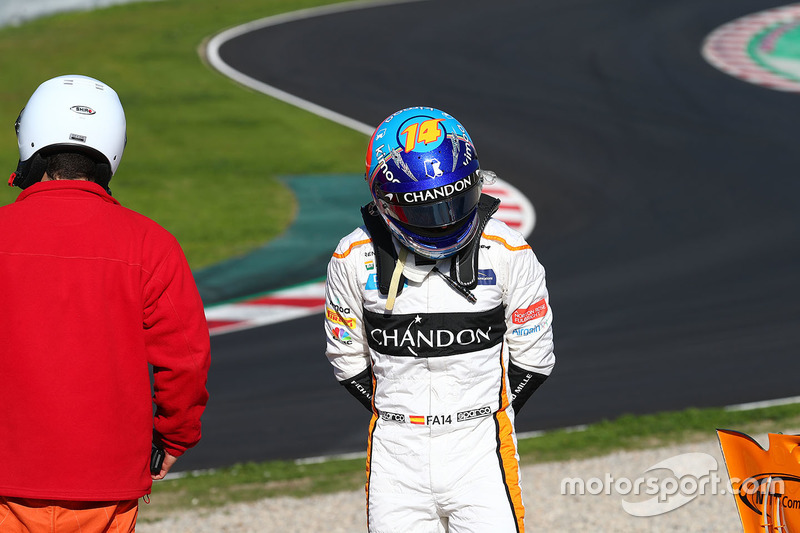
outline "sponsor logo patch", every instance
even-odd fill
[[[521,308],[514,311],[512,315],[512,321],[516,324],[522,324],[544,317],[547,313],[548,309],[546,300],[542,299],[526,308]]]
[[[338,313],[334,310],[326,307],[326,318],[331,322],[341,325],[346,326],[351,329],[355,328],[357,323],[356,319],[352,318],[344,318]]]
[[[379,290],[377,279],[377,273],[373,273],[368,276],[365,286],[365,290]],[[408,282],[406,280],[403,285],[404,288],[408,286]]]
[[[417,314],[414,322],[403,331],[398,329],[390,330],[372,329],[369,333],[371,342],[387,351],[387,349],[400,350],[407,350],[411,355],[419,356],[418,349],[430,349],[434,350],[448,348],[452,346],[462,347],[471,345],[479,349],[483,346],[492,342],[492,328],[473,328],[457,330],[447,329],[429,329],[421,327],[412,330],[411,325],[422,322],[422,318]]]
[[[371,348],[381,353],[392,356],[427,357],[441,357],[468,353],[489,348],[502,342],[506,328],[504,311],[501,305],[492,310],[470,313],[447,313],[395,315],[390,316],[365,310],[364,319],[367,332],[367,342]]]
[[[496,285],[496,275],[493,269],[487,269],[483,270],[478,270],[478,285]]]
[[[394,413],[381,411],[380,416],[383,421],[399,422],[403,423],[406,422],[406,416],[403,414]]]
[[[336,339],[340,342],[347,345],[351,345],[353,342],[349,332],[343,328],[336,327],[331,330],[331,332]]]
[[[348,315],[351,313],[351,309],[348,307],[341,306],[336,304],[329,300],[329,304],[332,309],[338,313],[344,315]]]
[[[486,406],[479,408],[470,410],[457,413],[457,422],[462,422],[478,418],[481,418],[489,416],[493,413],[490,408],[491,407]]]
[[[517,328],[512,330],[512,334],[518,336],[525,336],[537,333],[542,330],[543,327],[546,327],[546,324],[538,324],[532,327],[522,328]]]

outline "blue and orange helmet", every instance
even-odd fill
[[[378,211],[393,235],[406,247],[418,255],[433,259],[440,259],[453,255],[471,241],[478,229],[477,207],[481,195],[482,181],[478,157],[471,138],[460,122],[445,112],[430,107],[413,107],[398,111],[387,118],[377,127],[370,140],[366,158],[366,179]]]

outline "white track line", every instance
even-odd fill
[[[725,407],[725,410],[730,411],[743,411],[776,406],[800,403],[800,396],[786,398],[755,402],[731,405]]]
[[[210,39],[206,47],[206,54],[207,60],[211,66],[226,76],[243,85],[270,96],[369,136],[374,132],[375,127],[363,123],[314,103],[291,94],[248,76],[234,69],[222,60],[219,54],[220,47],[227,41],[249,32],[268,27],[304,19],[331,14],[375,7],[421,1],[426,0],[394,0],[392,1],[357,1],[312,8],[271,16],[228,29],[216,35]]]
[[[349,2],[307,9],[281,14],[260,19],[222,31],[211,38],[206,45],[206,59],[213,68],[242,85],[369,136],[373,133],[376,128],[291,94],[246,75],[230,66],[221,58],[219,50],[226,42],[250,32],[277,25],[325,15],[362,9],[422,1],[426,0],[406,0],[378,1],[373,0]],[[257,305],[241,302],[209,306],[206,310],[207,319],[218,323],[211,331],[212,335],[234,332],[302,317],[319,312],[317,308],[285,306],[271,304]],[[501,199],[501,212],[494,216],[508,224],[526,237],[532,232],[536,221],[535,210],[528,198],[521,191],[500,179],[494,184],[487,184],[484,191]],[[303,287],[274,292],[273,296],[324,298],[324,283],[310,283]],[[298,290],[307,294],[295,294]]]

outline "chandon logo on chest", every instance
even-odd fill
[[[421,313],[417,314],[388,317],[365,310],[365,322],[367,329],[367,339],[370,346],[378,352],[396,356],[425,357],[444,356],[472,352],[493,346],[501,342],[505,329],[501,307],[499,315],[496,310],[475,313],[427,314]]]
[[[396,330],[391,331],[376,329],[369,332],[372,340],[381,346],[390,346],[395,348],[404,347],[414,355],[419,355],[413,351],[413,347],[445,348],[454,345],[464,346],[491,341],[491,326],[483,330],[479,328],[455,331],[447,330],[423,330],[411,331],[410,327],[403,332]]]

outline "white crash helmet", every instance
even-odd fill
[[[126,118],[118,96],[111,87],[96,79],[80,75],[64,75],[46,81],[37,88],[20,114],[15,125],[18,140],[19,164],[9,183],[23,189],[41,180],[46,167],[47,155],[61,151],[79,151],[98,162],[98,183],[107,189],[109,181],[118,168],[126,143]]]

